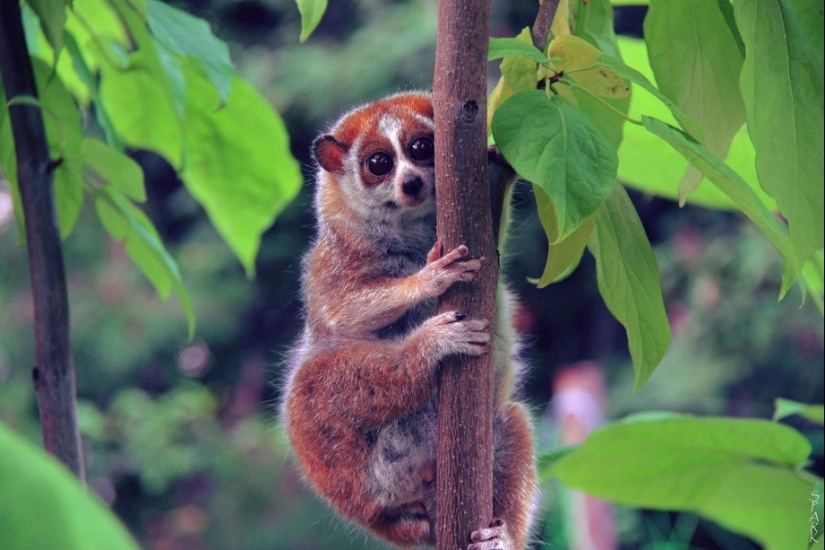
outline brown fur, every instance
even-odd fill
[[[306,479],[340,514],[401,547],[435,543],[430,527],[435,511],[435,424],[434,395],[439,361],[448,354],[486,354],[492,345],[488,322],[454,312],[436,314],[435,299],[453,284],[475,280],[484,259],[470,259],[466,246],[445,253],[435,239],[434,200],[434,170],[431,159],[415,160],[408,155],[415,139],[432,139],[432,106],[426,94],[402,94],[378,101],[348,113],[327,134],[316,139],[313,152],[320,166],[316,196],[318,236],[305,261],[303,288],[306,317],[305,333],[292,355],[282,411],[286,431]],[[498,414],[495,419],[494,515],[504,521],[475,531],[470,550],[524,549],[535,500],[535,471],[530,417],[523,406],[510,401],[518,365],[517,344],[510,321],[501,320],[495,341]],[[379,177],[371,172],[368,159],[377,152],[392,156],[392,171]],[[497,315],[507,318],[510,302],[503,287]]]

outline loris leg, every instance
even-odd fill
[[[496,520],[487,527],[474,532],[471,536],[473,543],[468,546],[468,550],[521,550],[525,548],[536,497],[537,479],[534,458],[533,438],[529,414],[523,405],[518,403],[508,402],[503,405],[495,420],[494,481],[494,492],[493,513]]]

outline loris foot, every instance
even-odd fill
[[[471,533],[472,544],[468,545],[467,550],[515,550],[513,543],[504,521],[500,519],[496,519],[486,528],[480,529]]]

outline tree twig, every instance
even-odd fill
[[[559,5],[559,0],[544,0],[539,9],[531,31],[532,40],[535,47],[542,51],[546,48],[552,23]]]
[[[62,252],[52,190],[53,171],[57,164],[51,161],[40,107],[26,102],[19,102],[9,106],[17,164],[17,178],[23,211],[34,306],[36,347],[33,377],[38,400],[45,448],[63,462],[83,481],[85,476],[76,417],[76,391],[69,339],[69,312]],[[0,12],[0,68],[7,100],[21,96],[38,97],[32,68],[25,41],[18,0],[3,0]]]
[[[446,251],[465,243],[473,256],[483,256],[488,259],[478,280],[472,285],[455,285],[440,299],[439,310],[467,312],[471,317],[494,320],[497,269],[487,177],[486,122],[486,74],[490,10],[489,0],[440,0],[439,9],[434,85],[436,173],[438,236]],[[471,531],[489,523],[492,519],[492,434],[493,406],[492,401],[493,357],[493,353],[477,358],[453,358],[445,361],[439,372],[438,410],[437,497],[436,539],[439,550],[466,548]]]

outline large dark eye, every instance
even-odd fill
[[[367,166],[372,175],[381,176],[388,174],[393,168],[393,160],[391,156],[383,151],[370,156],[367,161]]]
[[[416,161],[428,161],[432,159],[434,155],[434,145],[432,139],[425,137],[414,139],[414,141],[409,145],[409,153],[411,158]]]

